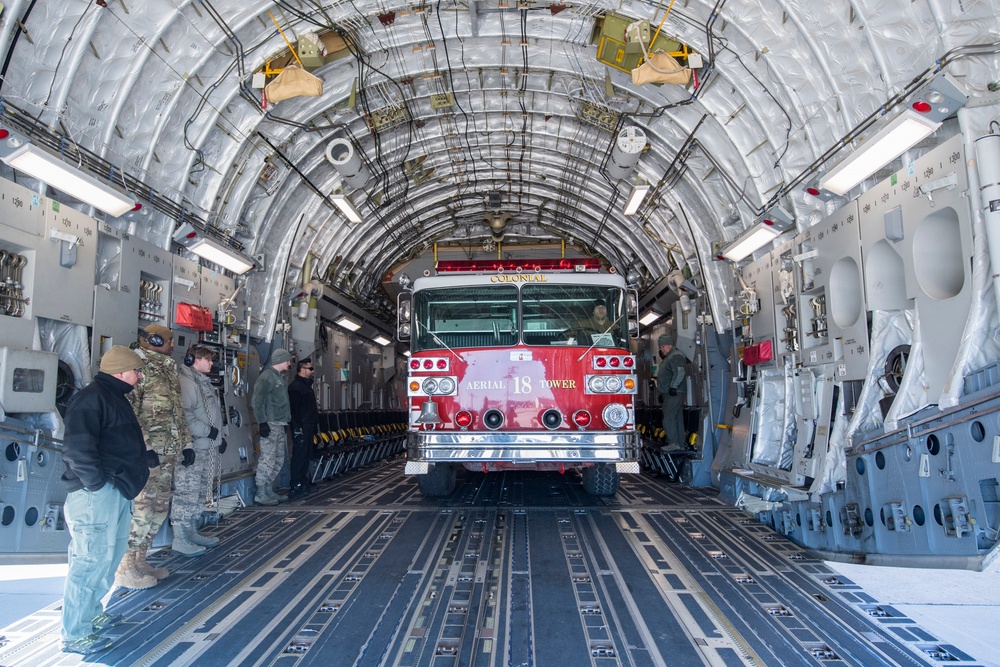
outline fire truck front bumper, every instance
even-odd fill
[[[620,473],[639,473],[640,434],[633,431],[622,432],[520,432],[516,433],[474,432],[430,432],[410,433],[408,437],[406,474],[424,474],[433,463],[480,464],[505,464],[514,466],[533,467],[562,464],[568,467],[601,463],[614,464]]]

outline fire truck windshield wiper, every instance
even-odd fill
[[[609,333],[618,323],[621,318],[618,320],[614,320],[611,324],[607,329],[596,336],[596,341],[593,336],[591,340],[594,340],[591,345],[577,360],[577,362],[582,361],[587,354],[597,345],[597,341],[601,339],[602,336]]]
[[[418,320],[414,319],[419,327],[423,327],[424,331],[430,335],[434,341],[449,351],[460,361],[465,362],[464,358],[456,352],[437,336],[434,332],[430,330]]]

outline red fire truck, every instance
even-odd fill
[[[486,472],[505,470],[580,470],[586,491],[600,496],[613,495],[618,490],[620,473],[639,473],[639,437],[635,429],[636,359],[629,349],[630,339],[638,336],[637,295],[618,274],[601,271],[599,261],[590,259],[438,262],[437,275],[418,279],[399,298],[398,338],[412,341],[407,384],[410,419],[405,474],[416,475],[424,496],[448,496],[455,488],[457,467]]]

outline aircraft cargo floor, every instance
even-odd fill
[[[276,507],[243,508],[207,531],[223,541],[200,558],[183,558],[166,551],[149,560],[169,568],[172,575],[152,590],[113,592],[109,610],[126,616],[126,623],[108,632],[118,640],[110,650],[87,659],[60,652],[58,603],[5,629],[7,646],[0,646],[0,665],[241,665],[408,666],[757,665],[884,665],[973,664],[969,656],[946,644],[788,541],[715,497],[715,491],[678,486],[652,476],[623,476],[621,490],[613,499],[586,496],[576,473],[460,474],[458,491],[448,500],[424,500],[398,460],[343,476],[303,499]]]

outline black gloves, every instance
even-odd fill
[[[213,440],[215,440],[217,436],[218,438],[219,432],[219,431],[217,427],[212,426],[208,435],[208,439]]]
[[[677,396],[677,389],[675,388],[671,388],[669,389],[668,390],[668,395],[671,396]]]
[[[267,422],[263,422],[259,424],[259,432],[260,436],[265,438],[270,435],[270,427]]]
[[[225,438],[222,438],[221,442],[218,447],[218,454],[222,454],[226,451],[228,444]]]
[[[153,449],[148,449],[145,454],[146,456],[146,463],[148,468],[154,468],[160,466],[160,461],[157,453]]]
[[[195,461],[195,451],[191,448],[186,448],[182,450],[183,459],[181,464],[186,467],[192,465]]]

